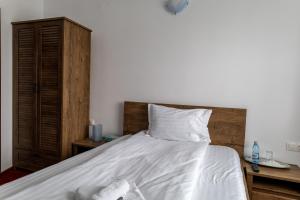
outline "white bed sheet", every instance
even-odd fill
[[[207,148],[205,157],[204,158],[204,162],[200,165],[199,170],[203,170],[202,176],[198,177],[192,200],[246,200],[246,194],[243,179],[243,175],[240,169],[239,157],[235,151],[229,148],[220,146],[214,146],[212,145]],[[52,166],[2,186],[0,186],[0,199],[3,199],[24,189],[48,179],[48,178],[58,174],[78,165],[83,163],[99,154],[109,147],[129,138],[131,136],[124,136],[120,138],[89,151],[76,156]]]
[[[247,198],[245,189],[244,180],[243,174],[241,170],[240,159],[238,153],[233,149],[228,147],[211,145],[206,149],[206,154],[202,163],[199,168],[201,176],[198,177],[197,183],[194,192],[192,200],[246,200]]]
[[[127,136],[123,136],[119,138],[108,143],[106,143],[98,147],[91,150],[78,155],[51,166],[39,171],[21,178],[15,181],[8,183],[4,185],[0,186],[0,200],[5,199],[5,198],[21,191],[29,187],[39,183],[46,180],[51,177],[68,170],[89,160],[101,153],[106,149],[127,139],[132,136],[128,135]]]
[[[100,154],[82,164],[77,166],[37,184],[31,186],[5,199],[10,200],[42,200],[51,200],[55,199],[62,200],[73,200],[76,189],[83,186],[97,187],[108,185],[114,178],[120,178],[135,182],[140,189],[146,199],[151,200],[163,199],[166,200],[190,200],[192,196],[199,170],[198,169],[204,157],[208,143],[197,143],[161,140],[153,138],[142,133],[139,133],[122,142],[118,143],[107,149]]]

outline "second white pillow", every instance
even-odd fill
[[[152,137],[169,140],[183,141],[204,142],[211,142],[207,125],[212,112],[212,110],[204,109],[179,109],[162,106],[151,104],[149,104],[148,107],[149,129],[149,133]]]

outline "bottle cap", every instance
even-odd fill
[[[90,125],[95,125],[95,120],[94,119],[90,119]]]

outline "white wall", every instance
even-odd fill
[[[50,17],[64,15],[84,24],[93,29],[92,50],[91,97],[91,117],[104,124],[105,133],[121,133],[121,101],[128,100],[236,107],[244,107],[248,109],[246,144],[248,153],[254,139],[258,140],[263,150],[268,149],[273,150],[275,158],[292,163],[300,163],[300,153],[285,152],[285,141],[295,141],[300,142],[300,39],[300,0],[194,0],[185,12],[177,16],[169,15],[163,7],[164,0],[129,0],[125,1],[113,0],[44,0],[44,15]]]
[[[2,158],[1,167],[2,171],[12,166],[12,31],[11,22],[14,21],[41,18],[43,11],[43,1],[39,0],[0,0],[1,16],[1,27],[2,31],[1,36],[1,51],[2,49],[1,56],[2,56],[1,63],[2,76],[1,77],[1,102],[2,100],[1,109],[1,160]]]
[[[258,140],[263,149],[274,150],[275,158],[292,163],[300,162],[300,153],[285,152],[285,141],[300,141],[300,123],[299,119],[300,109],[300,0],[193,0],[185,12],[177,16],[169,15],[163,8],[164,0],[129,0],[125,1],[113,0],[44,0],[44,14],[49,17],[58,16],[67,16],[93,29],[92,48],[91,99],[91,117],[104,124],[105,133],[121,133],[122,109],[120,103],[126,100],[146,101],[248,108],[246,144],[248,152],[254,139]],[[2,142],[2,154],[4,162],[2,168],[6,168],[11,162],[11,42],[10,21],[26,18],[36,18],[43,14],[39,9],[42,4],[40,0],[21,1],[13,0],[0,0],[3,18],[2,45]]]
[[[300,163],[300,153],[286,152],[284,144],[288,141],[295,141],[300,142],[300,123],[299,119],[300,109],[300,0],[249,0],[245,1],[235,0],[202,0],[192,1],[188,9],[183,13],[177,16],[169,15],[163,8],[164,0],[129,0],[125,1],[111,0],[91,0],[87,1],[75,0],[44,0],[44,15],[49,17],[64,15],[84,24],[93,29],[92,52],[91,105],[91,117],[104,124],[105,133],[121,133],[121,101],[128,100],[236,107],[244,107],[248,109],[246,142],[247,146],[246,153],[250,151],[253,140],[258,140],[263,150],[273,150],[275,158],[292,163]]]

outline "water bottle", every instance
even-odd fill
[[[254,142],[252,152],[252,163],[257,164],[259,164],[259,146],[257,142],[255,140]]]
[[[91,119],[90,118],[89,131],[89,139],[93,140],[94,138],[94,134],[93,136],[94,131],[93,131],[95,123],[95,120]]]

